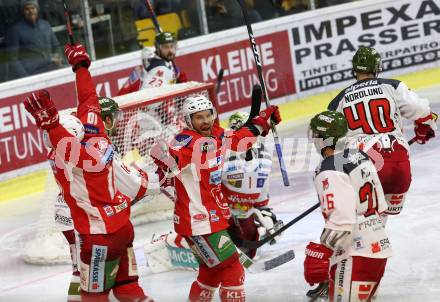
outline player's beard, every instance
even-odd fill
[[[208,123],[203,124],[200,128],[199,133],[203,136],[211,136],[212,132],[212,125]]]
[[[173,61],[175,58],[175,53],[171,52],[169,52],[165,57],[166,60],[169,61]]]

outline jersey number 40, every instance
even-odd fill
[[[364,102],[360,102],[354,105],[354,109],[351,107],[347,107],[343,109],[348,125],[351,130],[355,130],[361,128],[365,134],[381,133],[392,132],[395,128],[393,120],[391,118],[391,110],[389,101],[385,98],[378,99],[372,99],[368,101],[368,105]],[[357,118],[355,118],[355,113],[352,111],[356,111]],[[371,117],[371,120],[368,116],[368,112]]]

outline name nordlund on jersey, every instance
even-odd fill
[[[358,91],[345,95],[345,102],[347,103],[355,101],[365,97],[372,96],[378,96],[383,95],[383,91],[382,91],[381,87],[375,87],[373,88],[365,88],[362,90]]]

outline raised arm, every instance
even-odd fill
[[[100,112],[101,111],[94,84],[93,83],[92,78],[88,69],[91,63],[90,59],[84,46],[77,44],[73,45],[67,44],[64,49],[64,52],[69,64],[72,66],[72,70],[76,73],[76,86],[78,99],[77,116],[81,121],[83,123],[86,135],[91,135],[95,136],[99,134],[104,134],[105,132],[104,124],[101,117]]]

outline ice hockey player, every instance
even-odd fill
[[[124,86],[119,90],[118,95],[122,95],[148,88],[165,86],[170,84],[187,82],[185,73],[180,70],[174,62],[177,45],[177,41],[172,33],[168,32],[162,32],[155,35],[155,48],[147,47],[143,48],[141,51],[142,66],[138,66],[133,70]]]
[[[414,120],[415,138],[419,144],[424,144],[435,135],[437,115],[431,112],[428,100],[419,97],[402,82],[397,80],[377,78],[382,67],[380,54],[374,48],[360,47],[352,59],[353,69],[357,82],[345,89],[329,103],[328,109],[338,111],[344,114],[348,123],[348,146],[352,148],[359,148],[368,154],[375,164],[383,187],[388,205],[386,215],[395,215],[400,213],[403,207],[406,194],[410,186],[411,180],[409,153],[409,145],[403,135],[402,118]]]
[[[47,91],[41,91],[30,95],[25,102],[25,108],[35,119],[38,127],[47,131],[53,149],[48,156],[56,179],[64,198],[71,212],[75,229],[79,233],[80,243],[80,257],[79,261],[81,296],[82,301],[108,301],[110,289],[119,301],[153,301],[144,294],[139,285],[135,259],[132,245],[134,237],[133,227],[129,220],[131,199],[117,189],[113,164],[113,148],[104,130],[104,124],[100,115],[100,106],[88,68],[91,62],[83,45],[66,45],[65,52],[68,61],[76,75],[78,101],[77,116],[67,115],[60,118],[57,110]]]
[[[258,141],[253,147],[245,152],[238,153],[231,151],[227,154],[222,174],[222,192],[226,201],[230,205],[232,215],[230,223],[229,234],[236,245],[252,259],[256,254],[256,249],[249,250],[240,246],[235,238],[257,241],[266,235],[274,232],[283,226],[283,222],[277,219],[271,208],[268,207],[269,201],[269,178],[272,168],[272,160],[271,155],[265,148],[262,142]],[[229,119],[229,128],[233,130],[237,130],[242,127],[249,118],[249,114],[245,112],[236,112]],[[272,244],[276,242],[275,238],[271,243]]]
[[[367,154],[357,149],[344,149],[344,141],[348,129],[346,119],[341,113],[333,111],[325,111],[314,116],[310,123],[309,135],[313,138],[316,149],[321,153],[323,159],[315,172],[314,183],[321,206],[321,210],[325,221],[325,225],[320,237],[320,244],[310,242],[305,249],[304,273],[305,279],[309,284],[320,283],[330,281],[329,290],[330,301],[370,301],[377,289],[384,273],[387,259],[392,253],[390,243],[379,213],[387,209],[387,205],[375,167]]]
[[[125,165],[116,152],[113,156],[113,166],[115,173],[116,186],[119,191],[131,198],[131,200],[137,200],[142,198],[146,195],[157,195],[160,191],[160,180],[164,175],[159,176],[153,173]],[[72,276],[68,291],[68,302],[75,301],[81,301],[80,290],[80,274],[78,269],[79,247],[79,242],[74,227],[70,210],[61,193],[57,197],[54,204],[55,212],[55,222],[58,228],[63,234],[69,244],[72,264]],[[105,132],[109,135],[111,132],[116,130],[117,121],[121,114],[117,102],[112,99],[104,97],[98,97],[100,106],[100,114],[104,124]],[[46,131],[43,136],[45,144],[50,153],[52,147]],[[76,117],[76,111],[71,114]]]
[[[199,273],[196,281],[192,284],[189,295],[189,301],[212,301],[215,290],[220,286],[219,294],[221,301],[234,302],[245,301],[244,278],[244,270],[239,260],[238,252],[227,231],[230,212],[228,205],[222,194],[221,183],[221,176],[226,148],[236,151],[244,151],[251,147],[258,135],[266,136],[270,129],[270,119],[277,125],[281,120],[277,106],[270,106],[255,117],[246,122],[243,127],[235,131],[225,132],[222,128],[215,124],[216,111],[211,101],[206,96],[189,96],[184,102],[183,109],[183,114],[187,127],[175,137],[169,149],[172,157],[167,156],[161,152],[155,153],[153,147],[151,155],[158,163],[179,173],[175,178],[175,185],[177,198],[174,211],[174,226],[176,233],[184,236],[190,246],[199,259]]]

